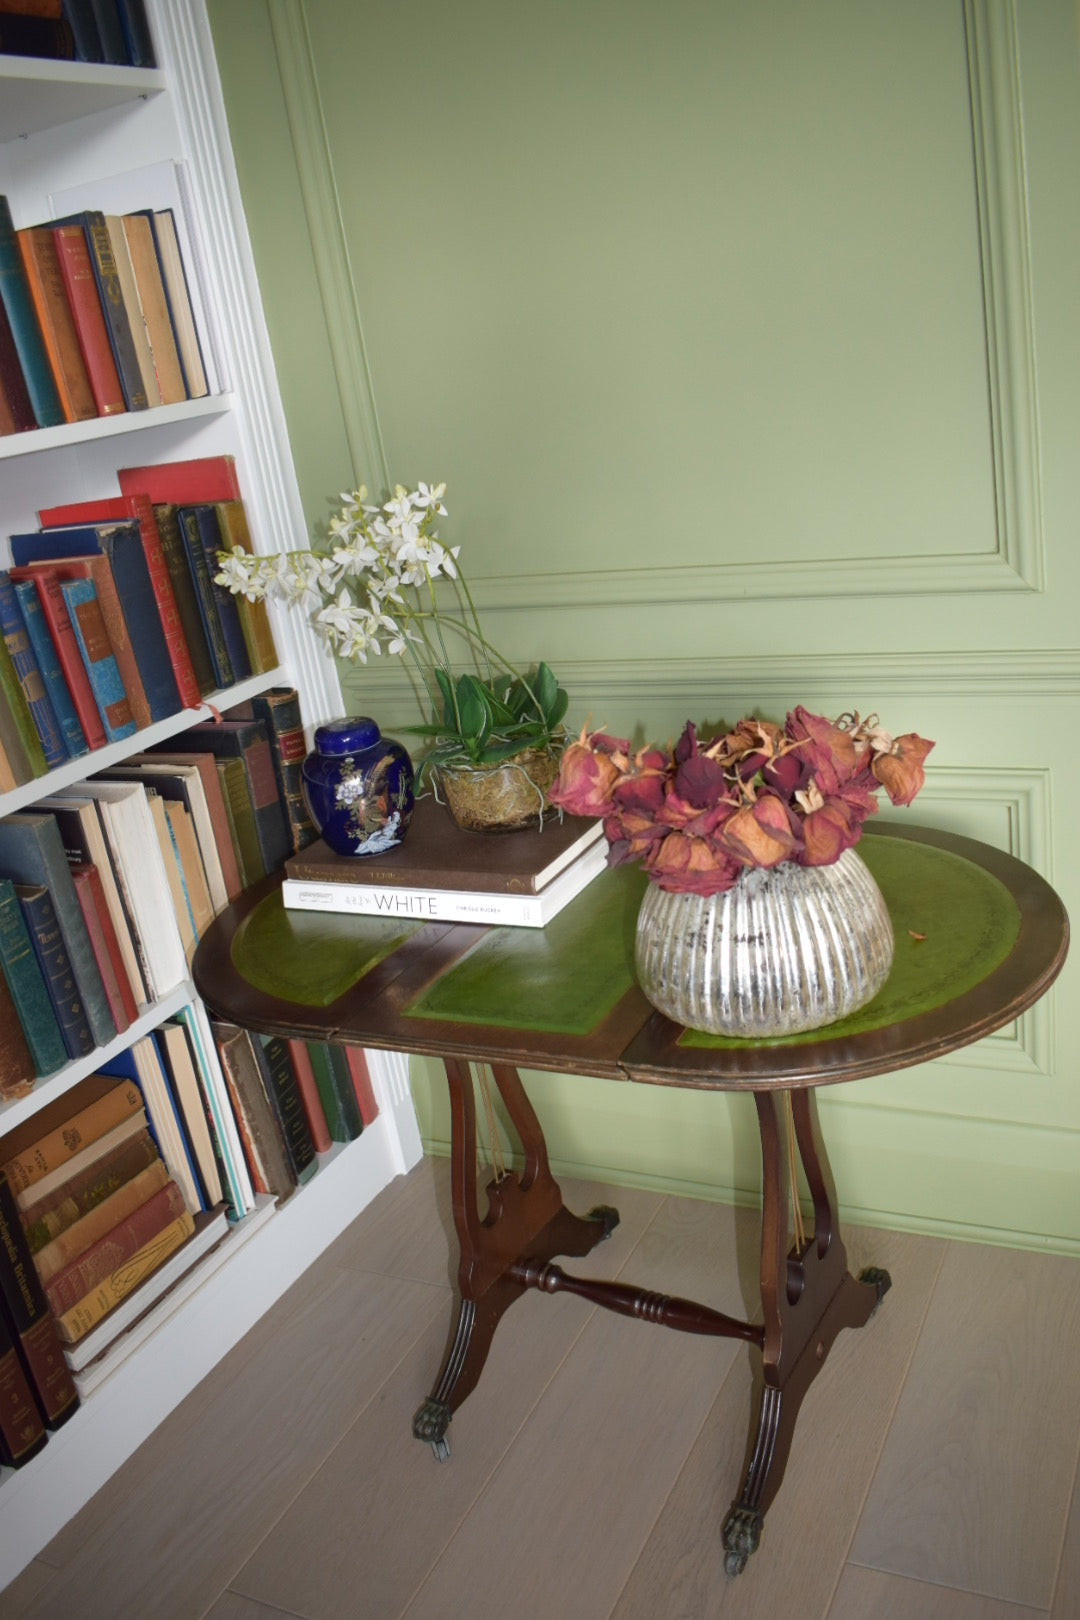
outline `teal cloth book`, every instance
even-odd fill
[[[36,316],[26,275],[18,252],[13,222],[7,197],[0,193],[0,300],[3,304],[38,427],[61,426],[65,419]]]
[[[39,1077],[51,1074],[68,1062],[68,1055],[43,975],[31,941],[14,883],[9,878],[0,878],[0,967],[9,989]]]
[[[135,734],[136,727],[102,615],[93,581],[88,579],[61,580],[61,590],[76,636],[81,656],[108,741],[114,742]]]
[[[77,981],[69,959],[50,894],[45,885],[16,883],[15,888],[32,948],[37,959],[67,1055],[74,1060],[94,1051],[95,1044]]]
[[[69,757],[48,688],[45,684],[34,647],[27,630],[15,589],[6,570],[0,570],[0,629],[11,657],[13,667],[23,692],[34,728],[41,744],[47,767],[51,769],[65,762]]]
[[[50,699],[68,757],[77,758],[89,752],[88,743],[78,719],[42,609],[40,597],[36,585],[27,579],[14,582],[12,586],[18,602],[26,632],[35,653],[42,680]]]

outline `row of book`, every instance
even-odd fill
[[[206,397],[210,390],[173,208],[145,209],[120,215],[91,210],[15,230],[8,199],[0,194],[0,433],[16,433]]]
[[[157,66],[144,0],[0,0],[0,52],[7,54],[148,68]]]
[[[286,855],[314,832],[304,813],[297,764],[304,750],[297,693],[291,688],[275,688],[217,720],[198,723],[183,734],[181,750],[166,742],[0,819],[0,1097],[24,1096],[36,1080],[101,1047],[129,1028],[142,1011],[185,982],[197,942],[210,923],[244,888],[280,867]]]
[[[119,470],[119,494],[39,510],[39,530],[9,536],[13,566],[0,573],[0,792],[36,779],[57,766],[131,735],[253,675],[276,669],[279,660],[265,605],[236,597],[214,582],[219,550],[253,548],[232,457],[225,456]]]
[[[378,1112],[362,1051],[259,1036],[230,1024],[211,1024],[195,1002],[0,1141],[0,1462],[17,1467],[30,1459],[92,1389],[142,1342],[149,1312],[221,1243],[230,1230],[243,1230],[257,1211],[278,1207],[317,1172],[320,1153],[359,1136]]]

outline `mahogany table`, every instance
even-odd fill
[[[815,1088],[920,1064],[974,1041],[1016,1018],[1045,992],[1061,968],[1068,946],[1068,917],[1053,890],[1032,869],[988,846],[948,834],[889,827],[865,836],[859,849],[884,892],[897,938],[889,982],[868,1007],[823,1031],[777,1041],[730,1040],[683,1030],[649,1007],[633,977],[633,935],[643,879],[633,870],[606,872],[542,931],[409,922],[284,910],[276,878],[254,887],[217,919],[200,944],[193,967],[196,987],[213,1012],[263,1032],[439,1056],[444,1064],[450,1093],[453,1215],[460,1251],[455,1320],[431,1395],[414,1417],[413,1432],[445,1456],[450,1418],[477,1384],[499,1320],[527,1290],[574,1293],[606,1309],[678,1330],[747,1340],[761,1351],[762,1382],[741,1487],[722,1529],[726,1570],[736,1575],[759,1543],[764,1514],[781,1484],[800,1404],[841,1329],[864,1325],[891,1283],[884,1270],[850,1276],[838,1222],[836,1193],[818,1126]],[[762,1148],[761,1320],[741,1321],[696,1302],[565,1271],[555,1257],[584,1257],[619,1221],[611,1207],[571,1214],[550,1171],[542,1127],[519,1079],[518,1067],[754,1095]],[[477,1202],[477,1132],[471,1063],[488,1064],[521,1144],[522,1168],[491,1181],[483,1216]],[[810,1232],[800,1244],[789,1240],[784,1094],[813,1206]]]

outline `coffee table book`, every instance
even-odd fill
[[[599,820],[571,817],[513,834],[477,834],[457,829],[443,806],[430,799],[418,800],[406,838],[395,848],[373,857],[342,857],[329,850],[322,839],[286,860],[282,897],[287,908],[426,919],[542,927],[587,885],[606,864],[606,848]]]

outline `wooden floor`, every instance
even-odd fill
[[[873,1262],[890,1270],[894,1287],[865,1330],[842,1334],[804,1406],[784,1486],[767,1519],[761,1547],[739,1579],[725,1578],[717,1531],[736,1488],[746,1441],[752,1353],[741,1344],[683,1335],[613,1316],[568,1296],[526,1295],[501,1325],[482,1383],[454,1419],[448,1463],[410,1437],[410,1417],[432,1383],[450,1323],[448,1179],[445,1163],[429,1160],[389,1188],[0,1598],[3,1619],[220,1620],[474,1619],[503,1613],[547,1620],[751,1620],[1075,1620],[1080,1614],[1080,1263],[1070,1259],[848,1228],[852,1270]],[[577,1267],[700,1298],[738,1315],[756,1296],[756,1220],[746,1212],[643,1192],[564,1183],[571,1208],[615,1201],[623,1218],[613,1238]]]

